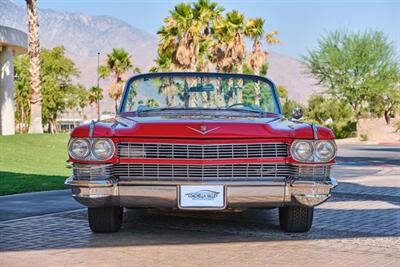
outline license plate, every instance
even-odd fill
[[[182,185],[180,188],[180,200],[179,207],[182,208],[224,208],[225,206],[224,186],[216,185]]]

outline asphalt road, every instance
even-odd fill
[[[388,169],[394,167],[400,167],[400,146],[386,145],[370,145],[348,144],[338,146],[337,163],[333,169],[332,175],[339,180],[345,180],[348,178],[361,177],[370,175],[374,175],[380,172],[384,169]]]
[[[400,166],[400,146],[380,145],[339,145],[338,154],[338,163],[332,171],[332,175],[340,181],[344,181],[348,179],[352,179],[369,175],[374,175],[382,171],[382,169],[389,168],[395,166]],[[85,207],[75,201],[71,196],[70,190],[60,190],[40,193],[31,193],[7,196],[0,196],[0,221],[3,221],[41,215],[80,209]]]
[[[400,146],[386,145],[367,145],[349,144],[344,145],[339,145],[338,150],[337,159],[338,165],[353,166],[400,166]]]

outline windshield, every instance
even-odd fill
[[[215,109],[231,109],[236,111],[255,112],[262,112],[281,113],[272,83],[266,79],[255,76],[247,75],[215,74],[195,73],[197,74],[175,73],[154,73],[150,74],[139,75],[128,81],[121,104],[120,112],[147,111],[166,109],[188,109],[192,110]]]

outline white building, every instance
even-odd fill
[[[14,85],[14,74],[13,57],[19,55],[27,52],[28,37],[27,34],[19,30],[13,28],[2,26],[0,24],[0,135],[10,135],[15,134],[15,108],[14,93],[13,89]]]

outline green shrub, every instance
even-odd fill
[[[360,140],[363,141],[368,141],[368,135],[366,134],[361,134],[360,136]]]

